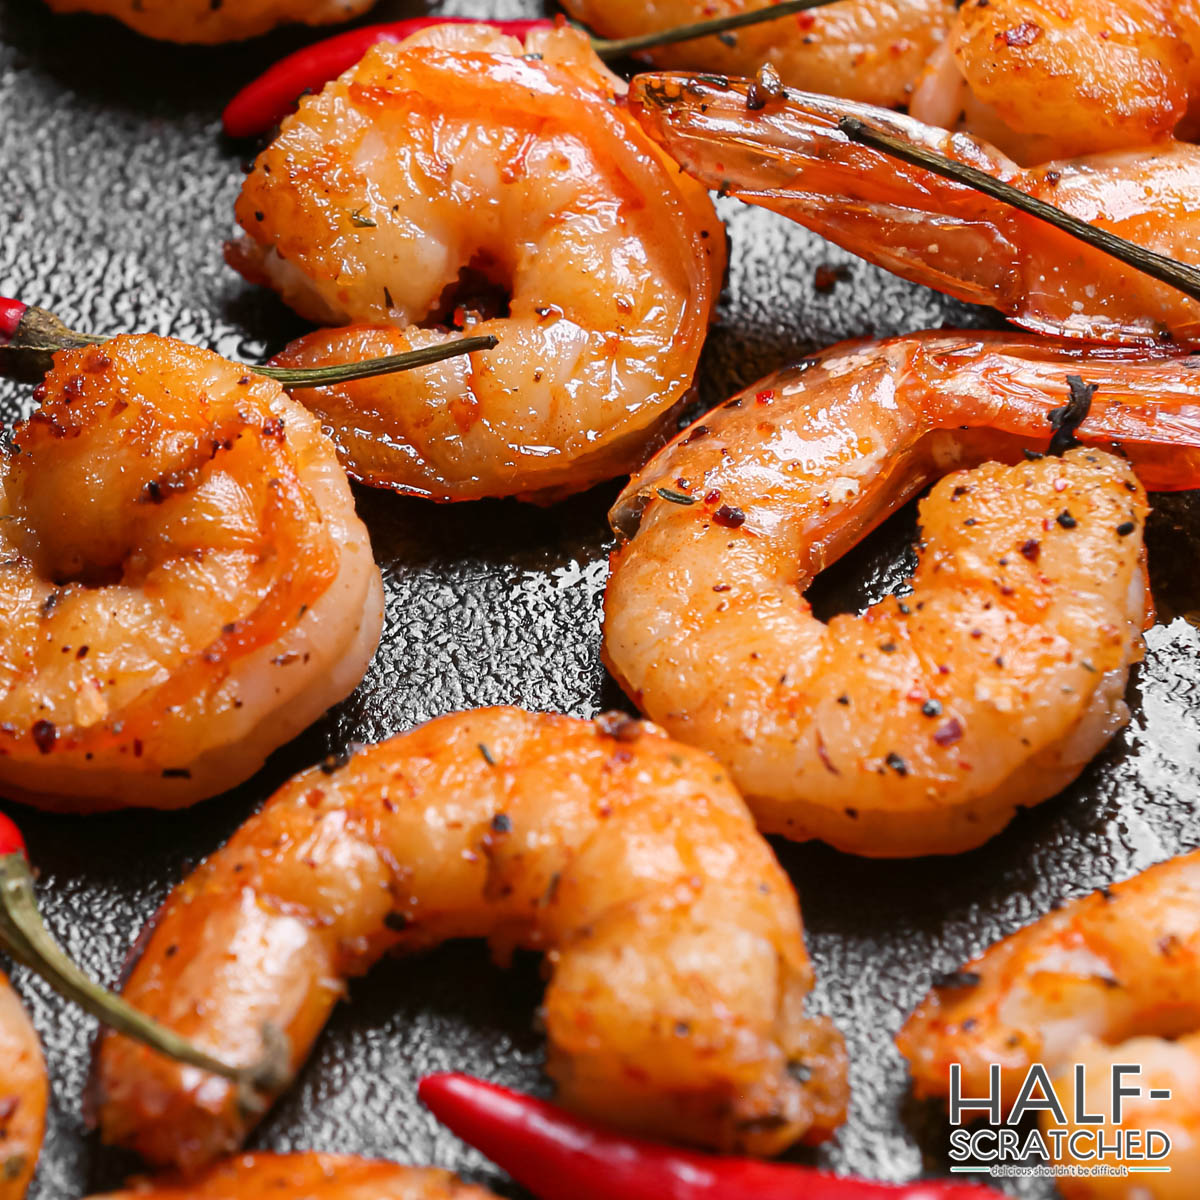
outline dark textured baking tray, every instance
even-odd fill
[[[231,50],[183,50],[148,43],[96,18],[55,18],[36,0],[0,0],[0,291],[52,307],[72,323],[95,332],[155,329],[246,357],[277,347],[300,327],[275,299],[247,288],[221,261],[246,149],[221,140],[220,105],[256,68],[306,39],[294,31]],[[900,1180],[943,1161],[946,1128],[940,1114],[912,1103],[891,1036],[931,976],[1047,909],[1050,904],[1200,843],[1200,631],[1186,619],[1197,600],[1200,501],[1160,497],[1148,540],[1161,622],[1130,690],[1133,721],[1067,794],[1025,815],[985,849],[953,859],[890,864],[848,859],[820,846],[778,845],[799,891],[818,974],[816,1007],[835,1016],[851,1047],[854,1100],[850,1119],[835,1142],[803,1157],[834,1167]],[[19,814],[42,872],[40,893],[53,929],[94,973],[112,981],[143,923],[187,866],[215,847],[284,776],[353,740],[372,740],[458,708],[504,701],[587,716],[624,701],[599,664],[600,605],[606,570],[608,486],[545,511],[505,502],[442,508],[361,490],[358,495],[388,587],[387,629],[378,656],[359,690],[237,792],[185,812],[68,819]],[[461,944],[413,961],[390,962],[353,987],[300,1079],[255,1135],[255,1147],[355,1152],[444,1165],[490,1181],[487,1167],[415,1104],[415,1080],[430,1069],[463,1068],[518,1087],[541,1089],[541,1042],[531,1024],[541,985],[532,959],[505,973],[491,966],[482,946]],[[730,284],[701,366],[700,393],[708,405],[784,362],[842,337],[982,322],[982,315],[874,270],[770,214],[725,204],[733,241]],[[82,1118],[93,1025],[22,970],[13,973],[45,1043],[55,1088],[49,1133],[33,1197],[63,1200],[112,1186],[137,1164],[102,1149]],[[859,606],[902,578],[914,522],[910,511],[891,522],[817,588],[825,611]],[[471,0],[443,10],[474,15],[538,15],[537,0]],[[6,422],[30,408],[29,387],[0,382],[0,415]],[[846,265],[848,277],[823,293],[813,277],[820,264]],[[416,15],[418,6],[382,3],[374,17]],[[1031,1183],[1019,1195],[1047,1196],[1047,1184]]]

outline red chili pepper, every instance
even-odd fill
[[[541,1200],[747,1200],[1005,1200],[991,1188],[949,1180],[897,1185],[836,1176],[807,1167],[693,1153],[625,1136],[581,1120],[548,1103],[462,1074],[436,1074],[422,1079],[418,1095],[435,1116],[469,1144],[477,1148]]]
[[[400,41],[425,28],[452,23],[488,24],[502,33],[522,39],[533,29],[554,27],[555,20],[541,19],[484,22],[462,17],[425,17],[367,26],[336,35],[288,55],[239,92],[224,110],[223,119],[225,133],[234,138],[249,137],[269,130],[292,111],[298,97],[309,91],[316,91],[358,62],[370,47],[381,42]]]
[[[15,335],[28,306],[17,300],[0,297],[0,345]]]
[[[27,852],[22,834],[14,822],[4,814],[0,812],[0,859],[17,854],[27,858]],[[4,311],[0,308],[0,314]]]

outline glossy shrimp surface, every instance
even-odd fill
[[[233,1157],[185,1180],[144,1179],[124,1190],[91,1200],[266,1200],[399,1200],[494,1200],[493,1192],[464,1183],[445,1171],[404,1166],[384,1161],[329,1154],[307,1153],[280,1154],[258,1153]]]
[[[928,124],[965,128],[986,138],[1023,162],[1038,162],[1113,149],[1141,146],[1195,130],[1187,115],[1200,93],[1200,3],[1190,0],[969,0],[960,6],[950,31],[914,91],[909,113]],[[809,91],[825,90],[800,82]]]
[[[216,793],[251,775],[270,753],[356,687],[379,640],[383,592],[365,528],[357,518],[347,480],[314,418],[271,381],[206,351],[169,339],[142,334],[59,354],[39,393],[40,407],[15,431],[13,451],[0,471],[0,794],[48,808],[87,810],[127,806],[176,807]]]
[[[280,25],[295,23],[318,25],[346,21],[369,10],[377,0],[215,0],[46,0],[52,10],[63,13],[88,12],[114,17],[144,36],[172,42],[212,44],[240,40],[263,34]]]
[[[904,277],[974,303],[990,305],[1029,329],[1092,340],[1150,345],[1167,338],[1188,345],[1200,341],[1200,304],[1029,216],[970,189],[851,141],[838,127],[839,117],[851,116],[909,142],[980,169],[1101,228],[1187,263],[1200,258],[1200,225],[1193,202],[1200,182],[1200,146],[1173,142],[1022,169],[987,142],[931,127],[887,111],[792,91],[758,111],[746,107],[747,83],[711,77],[644,75],[634,79],[629,100],[648,131],[697,179],[791,218],[861,256]]]
[[[200,1043],[252,1061],[266,1022],[286,1032],[298,1067],[346,986],[387,951],[412,952],[455,938],[488,937],[502,960],[517,946],[546,950],[551,976],[543,1011],[549,1042],[548,1068],[565,1104],[624,1127],[763,1154],[828,1136],[845,1115],[844,1045],[828,1021],[803,1013],[812,980],[794,891],[727,776],[709,756],[676,744],[654,727],[618,715],[595,723],[510,709],[487,709],[449,716],[292,780],[170,897],[125,990],[131,1002]],[[100,1123],[106,1139],[135,1148],[151,1161],[193,1168],[239,1145],[251,1122],[224,1081],[170,1063],[119,1037],[108,1037],[99,1056]]]
[[[276,361],[284,365],[322,365],[437,343],[449,337],[446,321],[501,339],[496,349],[390,378],[296,393],[324,420],[352,476],[375,485],[446,500],[571,492],[629,470],[691,383],[725,265],[724,230],[704,189],[667,161],[615,99],[624,85],[607,71],[582,35],[570,29],[533,33],[525,46],[481,25],[444,26],[371,50],[357,66],[301,105],[247,179],[236,212],[247,234],[227,251],[231,262],[250,278],[274,285],[301,314],[326,324],[359,323],[302,337]]]
[[[4,975],[0,972],[0,1200],[21,1200],[34,1173],[43,1138],[49,1088],[40,1042],[19,1000]]]
[[[1005,1108],[1013,1104],[1028,1068],[1041,1062],[1051,1074],[1068,1116],[1074,1113],[1075,1063],[1086,1066],[1086,1112],[1103,1114],[1106,1122],[1097,1128],[1111,1146],[1114,1141],[1111,1068],[1116,1062],[1137,1065],[1141,1073],[1124,1081],[1143,1093],[1126,1102],[1120,1125],[1126,1129],[1161,1130],[1171,1139],[1170,1174],[1117,1177],[1062,1177],[1057,1184],[1069,1200],[1186,1200],[1200,1190],[1200,1116],[1196,1104],[1200,1079],[1200,853],[1192,852],[1063,906],[986,950],[925,998],[897,1036],[897,1044],[909,1063],[917,1096],[947,1096],[950,1063],[961,1063],[963,1096],[987,1095],[990,1064],[1000,1064]],[[1172,1099],[1152,1099],[1150,1089],[1169,1089]],[[1052,1129],[1051,1114],[1043,1113],[1043,1126]]]
[[[787,85],[891,108],[907,102],[913,83],[952,28],[955,10],[953,0],[837,0],[837,2],[786,18],[730,32],[722,37],[697,39],[648,51],[648,56],[661,67],[714,71],[751,77],[764,63],[770,63]],[[702,20],[769,7],[773,0],[614,0],[566,0],[567,12],[606,37],[622,38],[668,29]]]
[[[687,430],[634,477],[609,516],[620,539],[605,600],[604,653],[608,666],[643,712],[680,740],[703,747],[728,766],[764,830],[876,857],[952,853],[979,845],[1006,825],[1017,809],[1052,795],[1073,780],[1128,715],[1122,697],[1129,665],[1140,656],[1146,593],[1141,540],[1146,498],[1127,461],[1088,449],[1022,462],[1024,448],[1046,449],[1051,409],[1066,402],[1069,374],[1100,385],[1080,437],[1125,447],[1150,487],[1194,487],[1200,479],[1200,386],[1178,360],[1075,351],[1068,345],[1003,334],[927,334],[881,342],[848,342],[758,383]],[[911,594],[821,623],[803,596],[812,579],[921,488],[943,475],[920,508],[922,535]]]

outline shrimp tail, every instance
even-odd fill
[[[1018,301],[1022,284],[1017,249],[1005,233],[1003,205],[983,199],[967,186],[939,179],[919,167],[891,162],[879,151],[856,143],[838,128],[839,118],[855,116],[902,139],[1006,179],[1019,173],[1016,165],[984,143],[965,135],[953,135],[888,110],[788,89],[785,100],[755,111],[747,80],[653,72],[634,78],[627,102],[645,129],[692,175],[713,189],[785,216],[883,268],[968,302],[1011,309]]]

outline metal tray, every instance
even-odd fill
[[[1066,898],[1200,843],[1200,632],[1185,619],[1195,601],[1200,499],[1161,496],[1148,538],[1160,619],[1129,693],[1134,720],[1068,793],[1025,815],[985,849],[957,858],[886,864],[849,859],[821,846],[777,845],[799,891],[818,977],[815,1007],[834,1016],[850,1043],[854,1100],[850,1118],[835,1142],[799,1157],[842,1170],[901,1180],[944,1163],[946,1122],[934,1109],[913,1105],[891,1036],[936,970],[943,970]],[[301,328],[273,296],[247,288],[221,261],[247,149],[221,139],[218,111],[240,82],[311,35],[291,31],[245,46],[207,51],[150,44],[99,18],[55,18],[36,0],[0,0],[0,292],[44,304],[88,331],[157,330],[249,358],[277,347]],[[358,691],[233,794],[176,814],[131,813],[82,820],[19,814],[42,874],[40,892],[51,927],[97,976],[113,981],[144,922],[186,868],[212,849],[288,774],[355,740],[374,740],[444,712],[501,701],[583,715],[626,704],[599,664],[600,609],[609,539],[604,515],[615,484],[544,511],[509,502],[439,507],[363,490],[357,494],[388,584],[387,629],[375,662]],[[506,973],[492,966],[480,944],[387,963],[353,987],[297,1083],[255,1134],[253,1147],[351,1152],[446,1166],[491,1183],[495,1175],[415,1103],[415,1081],[431,1069],[462,1068],[517,1087],[542,1090],[541,1042],[531,1023],[541,984],[532,958]],[[990,318],[873,269],[768,213],[722,202],[733,240],[730,282],[699,373],[702,402],[710,405],[790,359],[844,337],[983,323]],[[55,1088],[49,1131],[33,1198],[63,1200],[113,1186],[138,1164],[102,1148],[84,1123],[84,1091],[95,1025],[19,969],[13,975],[44,1040]],[[818,583],[824,610],[860,607],[903,578],[914,524],[909,510]],[[443,11],[473,15],[541,15],[537,0],[464,0]],[[32,407],[29,387],[0,381],[0,415],[6,422]],[[845,278],[824,292],[815,285],[818,265],[845,267]],[[371,19],[415,15],[418,7],[383,2]],[[1013,1185],[1016,1195],[1050,1196],[1047,1183]]]

